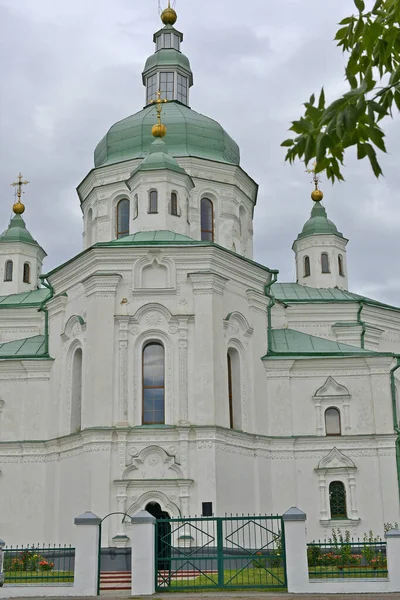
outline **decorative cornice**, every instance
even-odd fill
[[[193,291],[195,295],[214,295],[223,296],[226,285],[226,283],[230,280],[216,273],[208,272],[200,272],[196,273],[189,273],[188,275],[193,287]]]
[[[93,295],[104,297],[112,297],[116,294],[117,287],[121,279],[121,275],[116,273],[94,273],[82,281],[85,288],[86,296],[90,297]]]

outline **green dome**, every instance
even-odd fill
[[[165,142],[160,138],[156,138],[153,142],[150,147],[149,153],[132,173],[131,176],[133,176],[140,171],[169,170],[185,175],[187,175],[186,171],[181,167],[179,165],[175,159],[169,155]]]
[[[326,235],[328,234],[343,237],[342,233],[338,232],[336,225],[328,219],[326,209],[318,202],[316,202],[312,210],[310,219],[305,224],[301,233],[299,234],[297,239],[301,239],[315,235]]]
[[[17,214],[11,220],[8,229],[0,235],[0,243],[21,242],[40,247],[38,243],[34,239],[26,228],[25,222],[21,216]]]
[[[211,160],[218,162],[236,165],[240,165],[240,152],[237,144],[216,121],[198,113],[179,102],[173,101],[163,105],[162,122],[167,126],[167,134],[165,140],[170,157],[193,157]],[[151,131],[156,121],[154,106],[148,106],[141,111],[115,124],[97,146],[94,157],[95,167],[99,167],[132,159],[144,158],[149,152],[150,146],[154,140]]]
[[[167,67],[176,67],[181,68],[190,73],[190,85],[193,85],[193,75],[192,73],[189,59],[183,54],[181,52],[174,49],[163,49],[158,51],[149,57],[146,62],[143,73],[143,83],[145,83],[146,74],[153,69]]]

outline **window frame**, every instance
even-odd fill
[[[322,253],[321,254],[321,273],[324,274],[328,274],[331,272],[330,269],[330,264],[329,257],[328,253],[324,252]],[[324,258],[322,257],[326,257],[326,259],[327,263],[326,264],[327,268],[325,271],[324,266]]]
[[[31,267],[30,263],[26,262],[25,262],[23,266],[23,283],[30,284],[31,282]],[[27,278],[26,275],[26,271],[27,273]],[[27,272],[26,270],[27,267]]]
[[[346,487],[344,482],[340,480],[334,480],[329,483],[328,493],[329,499],[329,506],[330,516],[331,520],[348,520],[347,493]],[[336,485],[339,484],[343,492],[343,496],[342,500],[344,504],[344,513],[337,514],[333,515],[332,510],[332,493],[331,489],[333,485]]]
[[[149,191],[149,197],[148,214],[158,214],[158,191],[154,189],[153,189]],[[152,196],[153,194],[157,195],[155,196],[156,210],[153,210],[152,202],[153,202]]]
[[[131,205],[129,198],[124,197],[119,200],[116,205],[116,239],[120,239],[124,237],[127,237],[130,233],[129,229],[130,221],[130,210],[131,208],[130,203]],[[127,221],[128,229],[126,230],[119,230],[120,220],[119,222],[120,207],[123,202],[127,202],[128,204],[128,214]]]
[[[13,262],[12,260],[7,260],[5,264],[4,278],[4,282],[12,282],[13,280],[13,271],[14,267]],[[11,266],[11,271],[9,271],[9,269]]]
[[[324,415],[325,431],[325,435],[328,437],[341,437],[342,435],[342,424],[341,413],[339,409],[335,406],[330,406],[324,410]],[[329,410],[337,412],[339,423],[339,433],[328,433],[327,423],[326,416],[328,411],[331,411]]]
[[[303,269],[304,277],[310,277],[311,275],[311,265],[310,258],[307,254],[304,258],[303,263]]]
[[[233,396],[233,391],[232,368],[232,363],[231,356],[228,350],[227,357],[228,379],[228,395],[229,417],[230,429],[234,429],[234,417]]]
[[[214,204],[211,199],[207,197],[202,197],[200,203],[200,215],[201,237],[201,241],[208,241],[215,242],[215,213]],[[204,229],[203,224],[202,212],[203,202],[208,202],[211,209],[211,221],[212,229]],[[203,233],[206,234],[211,234],[211,240],[203,237]]]
[[[166,357],[165,346],[161,341],[157,340],[153,340],[145,343],[142,348],[141,358],[142,374],[142,425],[165,425],[166,409],[165,403],[166,389],[166,376],[165,378],[166,370]],[[163,350],[163,386],[145,386],[145,363],[144,358],[146,349],[152,346],[160,346]],[[157,422],[153,421],[149,422],[145,421],[144,414],[145,416],[145,389],[163,389],[163,422]]]
[[[170,210],[170,214],[173,216],[179,216],[178,203],[178,195],[174,190],[172,193],[171,191]]]
[[[344,265],[343,258],[342,254],[339,254],[338,257],[338,266],[339,276],[344,277],[345,277],[344,269]]]

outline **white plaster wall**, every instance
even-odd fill
[[[45,254],[41,248],[31,245],[18,242],[1,244],[0,249],[0,296],[28,292],[39,288],[39,276],[42,271],[42,265]],[[10,282],[4,281],[5,275],[5,265],[8,260],[12,260],[13,264],[13,280]],[[23,268],[25,263],[30,264],[30,283],[23,283]]]
[[[296,269],[297,275],[296,282],[302,285],[319,288],[336,288],[348,290],[348,278],[346,252],[347,239],[332,235],[315,235],[300,240],[296,240],[293,246],[296,257]],[[328,254],[330,271],[329,273],[322,273],[321,258],[322,253]],[[311,272],[309,276],[305,276],[304,269],[304,257],[309,255]],[[343,259],[344,276],[339,275],[338,259],[339,253]]]

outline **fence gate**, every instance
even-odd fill
[[[236,517],[221,517],[176,519],[158,519],[156,525],[156,591],[202,588],[259,588],[286,589],[286,575],[284,525],[282,518],[278,516],[248,516]]]

